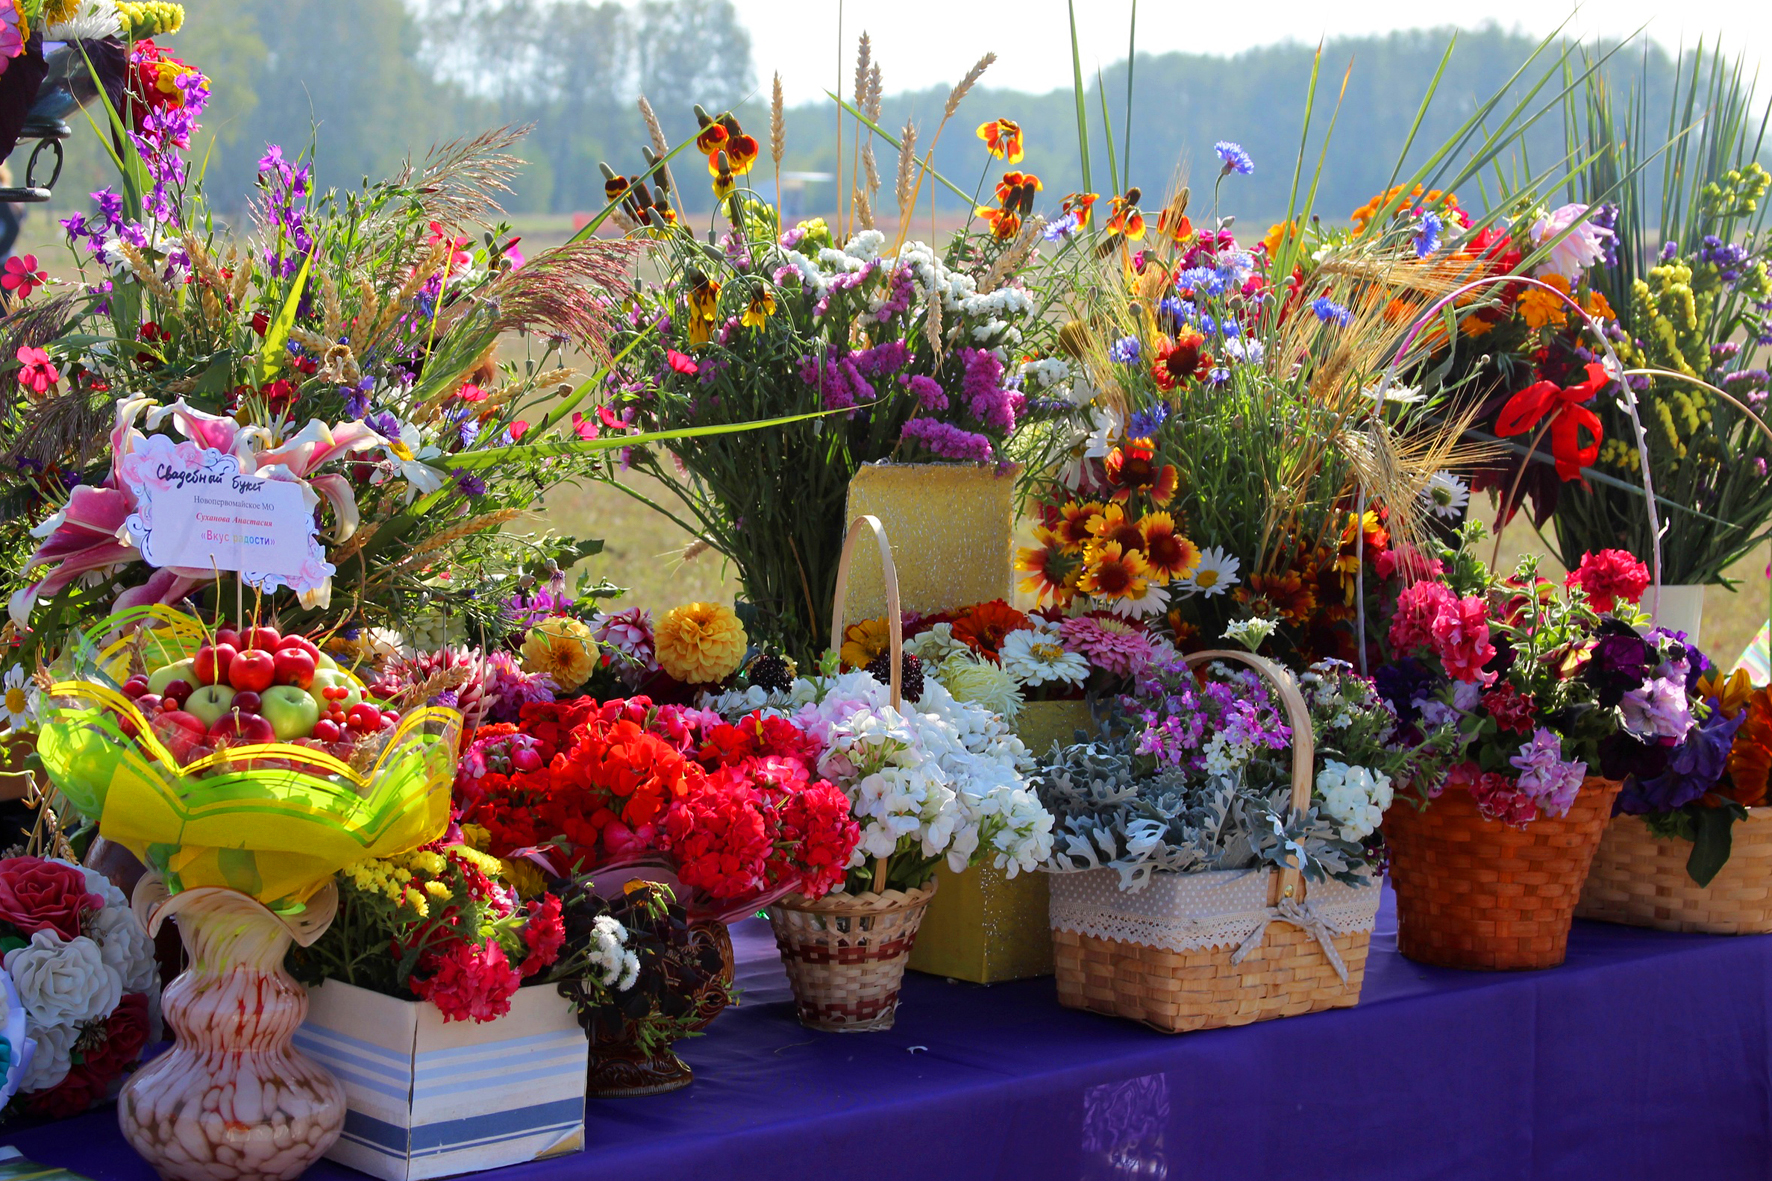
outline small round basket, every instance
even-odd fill
[[[840,1032],[888,1030],[894,1022],[905,969],[928,902],[936,894],[933,880],[918,890],[855,894],[837,893],[814,901],[794,894],[769,907],[771,922],[792,989],[800,1022],[811,1028]]]

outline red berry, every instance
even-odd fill
[[[324,743],[336,742],[341,734],[339,724],[329,718],[323,718],[316,722],[313,729],[312,738]]]
[[[146,676],[138,675],[129,678],[122,687],[123,694],[133,699],[139,699],[149,691],[149,682]]]

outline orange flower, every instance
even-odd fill
[[[1526,289],[1518,301],[1517,308],[1530,329],[1537,329],[1547,326],[1563,326],[1567,318],[1567,304],[1557,295],[1540,287],[1533,286]],[[1566,295],[1568,290],[1567,281],[1561,275],[1547,274],[1542,278],[1545,283]]]
[[[978,604],[962,613],[952,624],[952,635],[982,655],[995,660],[1004,639],[1009,632],[1027,629],[1030,625],[1027,616],[1000,599]]]
[[[978,137],[984,141],[989,153],[1011,164],[1019,163],[1024,155],[1022,131],[1018,123],[1006,118],[999,118],[980,125],[977,131]]]
[[[1098,193],[1071,193],[1064,198],[1060,208],[1063,214],[1076,216],[1078,229],[1085,229],[1089,226],[1092,214],[1092,206],[1098,199]]]
[[[703,125],[695,140],[697,150],[710,157],[724,146],[728,138],[728,130],[718,122],[710,121]]]
[[[1415,184],[1410,192],[1408,199],[1400,202],[1395,200],[1404,192],[1404,186],[1396,186],[1374,197],[1354,211],[1351,217],[1355,231],[1362,230],[1382,210],[1389,208],[1391,217],[1395,217],[1417,206],[1436,206],[1447,216],[1463,217],[1456,195],[1438,190],[1428,190],[1424,193],[1421,185]]]
[[[1138,189],[1132,189],[1124,196],[1116,196],[1110,199],[1110,212],[1104,229],[1110,236],[1119,235],[1130,241],[1140,240],[1145,232],[1145,218],[1136,205],[1139,194]]]
[[[1042,526],[1035,526],[1035,536],[1039,543],[1037,547],[1019,549],[1015,568],[1024,575],[1019,584],[1023,590],[1035,596],[1037,602],[1049,602],[1060,607],[1068,605],[1074,595],[1073,585],[1079,574],[1079,564],[1067,550],[1063,541],[1055,531]]]
[[[1042,182],[1035,174],[1011,171],[1004,173],[995,190],[1001,208],[1006,211],[1014,211],[1024,215],[1032,210],[1035,194],[1043,190]]]
[[[1117,599],[1137,599],[1143,597],[1148,588],[1148,566],[1139,551],[1125,552],[1118,541],[1109,541],[1091,547],[1085,557],[1085,567],[1078,587],[1083,593],[1100,598]]]
[[[1088,528],[1092,538],[1092,544],[1100,542],[1113,542],[1119,544],[1124,552],[1140,551],[1143,547],[1144,535],[1137,523],[1127,518],[1124,508],[1119,503],[1109,503],[1103,512],[1089,521]]]
[[[1746,668],[1739,668],[1726,676],[1713,667],[1711,671],[1701,676],[1696,688],[1699,696],[1715,700],[1719,709],[1727,717],[1732,718],[1745,707],[1755,691],[1750,676]]]
[[[1748,807],[1760,806],[1766,802],[1769,778],[1772,774],[1772,688],[1760,688],[1748,698],[1745,707],[1748,715],[1735,734],[1728,761],[1731,786],[1721,793]]]
[[[1616,313],[1603,293],[1596,289],[1590,289],[1584,303],[1584,308],[1590,316],[1600,320],[1609,320],[1616,319]]]
[[[1476,339],[1486,335],[1494,329],[1495,325],[1492,321],[1480,314],[1473,314],[1463,318],[1459,323],[1460,335],[1470,339]]]
[[[707,344],[712,334],[714,323],[718,313],[718,301],[721,285],[698,271],[692,271],[689,276],[690,286],[688,296],[689,312],[687,334],[692,348]]]
[[[756,138],[746,134],[734,134],[729,137],[726,148],[731,172],[736,175],[744,175],[750,171],[759,155],[760,150]]]
[[[1079,503],[1074,501],[1064,505],[1060,511],[1060,519],[1054,531],[1063,552],[1071,555],[1080,554],[1093,536],[1092,521],[1103,512],[1103,505],[1098,502]]]
[[[1194,229],[1191,221],[1181,209],[1176,207],[1180,202],[1166,208],[1159,216],[1158,225],[1159,233],[1165,235],[1178,245],[1185,245],[1193,239]]]
[[[1262,244],[1270,258],[1275,255],[1284,241],[1297,238],[1300,231],[1301,220],[1296,220],[1289,225],[1285,223],[1274,223],[1262,240]]]
[[[1117,487],[1113,500],[1124,501],[1134,492],[1145,492],[1156,504],[1167,504],[1173,499],[1179,480],[1175,465],[1163,465],[1159,470],[1154,463],[1155,447],[1149,439],[1131,440],[1111,452],[1103,463],[1107,476]]]
[[[998,239],[1007,241],[1016,237],[1022,224],[1020,215],[1016,211],[979,206],[976,211],[977,215],[985,220],[990,226],[992,235]]]
[[[1293,569],[1276,574],[1251,574],[1248,584],[1237,591],[1239,601],[1251,606],[1255,614],[1301,624],[1307,621],[1317,605],[1315,588],[1304,581],[1298,570]]]
[[[1160,388],[1167,391],[1192,378],[1204,378],[1211,369],[1213,358],[1205,349],[1205,336],[1196,328],[1185,325],[1179,328],[1174,338],[1160,337],[1151,368],[1152,376]]]
[[[1143,551],[1153,577],[1160,582],[1189,577],[1198,567],[1201,556],[1200,550],[1192,541],[1176,532],[1173,517],[1168,512],[1153,512],[1143,517],[1139,523],[1144,542]]]

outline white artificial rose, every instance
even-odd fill
[[[35,932],[29,945],[7,952],[3,965],[13,979],[31,1021],[43,1027],[78,1023],[105,1018],[116,1008],[123,994],[123,974],[105,961],[98,943],[82,935],[65,942],[54,932],[46,929]]]
[[[71,1053],[80,1031],[76,1025],[41,1026],[33,1023],[27,1025],[27,1033],[36,1046],[29,1067],[20,1083],[21,1092],[30,1093],[46,1090],[60,1084],[71,1070]]]
[[[158,978],[154,944],[130,908],[108,906],[89,920],[89,933],[99,944],[104,962],[116,969],[122,980],[124,993],[147,993],[153,991]]]

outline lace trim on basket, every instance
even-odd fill
[[[1155,875],[1147,889],[1131,895],[1118,889],[1118,875],[1111,869],[1053,876],[1051,883],[1050,921],[1054,929],[1181,952],[1217,947],[1241,947],[1272,921],[1293,921],[1292,916],[1265,905],[1269,879],[1268,872],[1220,872]],[[1381,890],[1376,883],[1359,889],[1336,882],[1313,883],[1308,887],[1307,908],[1327,929],[1343,934],[1373,929]]]

